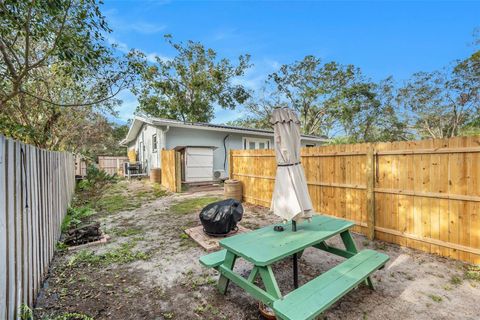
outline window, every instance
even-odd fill
[[[243,140],[243,148],[246,149],[270,149],[270,141],[269,139],[251,138],[244,137]]]
[[[152,136],[152,152],[157,152],[157,136],[158,135],[154,134]]]

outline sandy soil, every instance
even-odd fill
[[[73,264],[72,257],[78,256],[78,250],[57,253],[52,264],[49,275],[40,294],[34,311],[37,318],[47,318],[67,312],[77,312],[99,319],[260,319],[256,301],[235,285],[231,285],[226,296],[220,295],[215,288],[216,271],[202,268],[197,259],[206,252],[183,233],[185,229],[199,224],[198,211],[180,215],[169,208],[173,205],[194,198],[221,196],[218,191],[200,192],[168,195],[145,203],[137,209],[108,214],[99,214],[98,218],[112,238],[108,244],[87,248],[98,254],[106,253],[126,243],[132,245],[135,252],[143,252],[149,255],[148,259],[124,263],[100,264]],[[361,235],[354,236],[358,248],[372,248],[388,254],[391,258],[385,268],[375,273],[373,277],[375,291],[362,286],[346,295],[318,319],[480,319],[480,282],[465,278],[466,264],[378,241],[369,242]],[[300,283],[306,282],[340,263],[344,259],[313,249],[307,249],[300,261]],[[264,208],[245,205],[246,210],[242,224],[250,229],[279,221]],[[291,264],[288,260],[275,264],[274,271],[283,294],[292,290]],[[246,276],[252,266],[240,260],[235,269]],[[126,190],[145,188],[145,183],[136,181],[128,183]],[[341,245],[340,239],[332,239],[331,244]]]

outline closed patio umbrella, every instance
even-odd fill
[[[275,183],[271,206],[272,212],[285,220],[301,221],[310,218],[313,208],[309,194],[303,168],[300,161],[300,150],[301,146],[300,141],[300,122],[294,112],[287,108],[275,108],[271,117],[271,122],[274,128],[274,138],[277,167]]]
[[[274,128],[274,138],[277,167],[274,190],[272,198],[271,207],[272,212],[285,220],[292,220],[292,229],[296,232],[296,222],[311,218],[313,209],[303,168],[300,161],[300,150],[301,146],[300,141],[300,122],[294,112],[287,108],[276,108],[273,112],[271,118],[271,122]],[[294,272],[294,287],[298,287],[297,253],[293,255]]]

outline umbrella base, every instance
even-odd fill
[[[259,302],[259,310],[261,314],[265,319],[270,320],[275,320],[277,319],[273,310],[262,302]]]

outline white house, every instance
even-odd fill
[[[142,116],[135,116],[126,137],[121,143],[130,150],[134,149],[137,154],[137,159],[148,173],[151,168],[161,168],[161,161],[160,150],[164,149],[169,150],[174,149],[181,152],[182,166],[182,181],[187,182],[211,181],[221,177],[225,177],[228,172],[228,153],[230,149],[268,149],[273,148],[273,131],[204,123],[189,123],[173,120]],[[301,142],[303,147],[319,146],[328,140],[323,137],[302,135]]]

